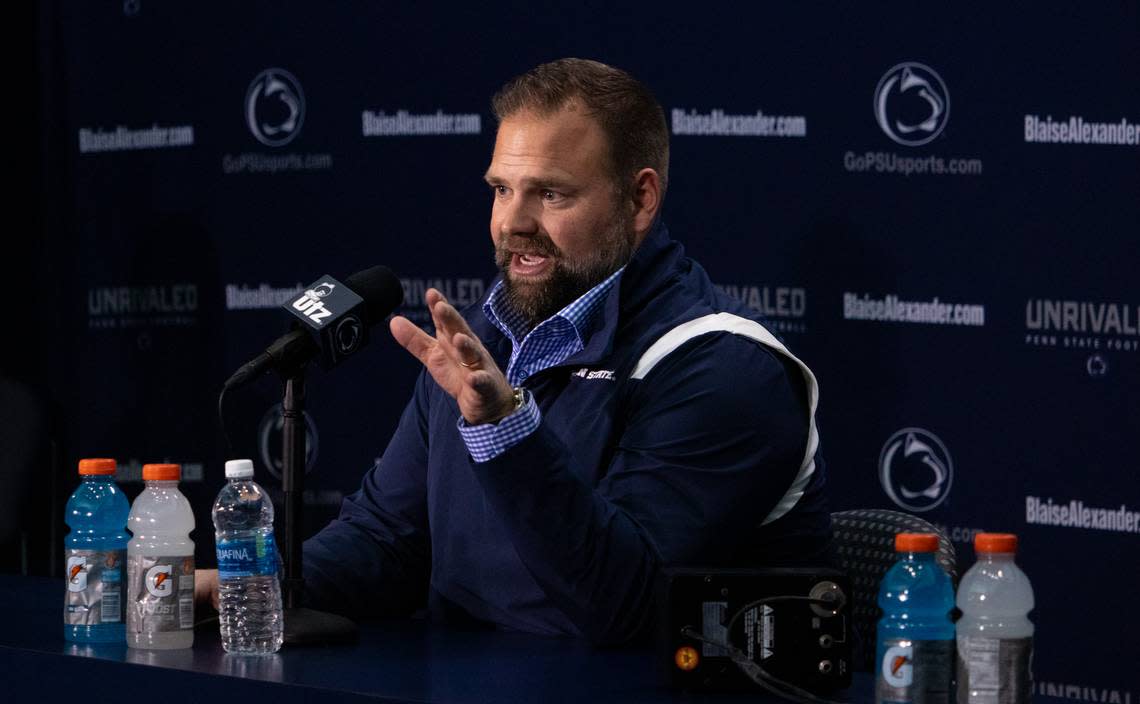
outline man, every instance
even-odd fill
[[[817,395],[814,377],[744,307],[722,295],[658,222],[668,173],[668,134],[663,111],[646,88],[624,72],[595,62],[567,59],[539,66],[505,86],[492,102],[500,126],[486,179],[492,194],[491,232],[501,276],[484,303],[459,313],[434,289],[426,297],[436,329],[432,337],[401,316],[391,320],[391,334],[426,367],[386,452],[333,522],[304,545],[307,592],[314,607],[362,616],[413,611],[425,598],[436,616],[538,633],[581,635],[598,644],[624,641],[646,631],[652,619],[652,584],[662,565],[766,565],[825,563],[830,531],[813,417]]]

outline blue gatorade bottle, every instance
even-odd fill
[[[900,559],[885,575],[881,584],[878,603],[884,613],[877,626],[876,704],[949,704],[954,653],[955,628],[949,615],[955,601],[950,577],[935,560],[939,538],[933,534],[901,533],[896,536],[896,549]]]
[[[114,482],[116,463],[115,459],[98,458],[79,460],[80,485],[66,502],[65,521],[71,530],[65,539],[66,585],[64,616],[64,639],[71,641],[89,643],[125,643],[125,614],[123,594],[127,544],[130,538],[125,529],[129,512],[129,505],[123,492]]]

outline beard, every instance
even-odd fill
[[[525,322],[527,332],[565,307],[611,275],[628,262],[633,253],[635,237],[631,217],[618,212],[604,231],[600,233],[595,248],[585,256],[575,260],[569,260],[545,233],[523,236],[507,235],[496,242],[496,262],[502,274],[505,304]],[[512,248],[549,257],[552,265],[549,274],[540,282],[531,282],[512,279],[511,272]]]

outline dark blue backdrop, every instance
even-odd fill
[[[65,283],[49,298],[59,312],[41,356],[63,417],[58,433],[63,493],[71,489],[76,458],[115,455],[132,493],[141,462],[184,462],[204,562],[213,550],[207,510],[222,480],[223,457],[214,406],[223,377],[283,331],[287,318],[271,308],[279,296],[326,273],[342,275],[380,262],[404,277],[412,316],[420,314],[423,288],[436,284],[462,303],[477,299],[494,274],[487,222],[490,200],[481,179],[494,142],[488,98],[504,80],[542,61],[569,55],[596,58],[629,70],[657,92],[674,130],[666,222],[716,281],[757,306],[820,378],[822,432],[836,509],[877,506],[910,510],[948,529],[966,566],[973,562],[973,531],[1016,531],[1023,539],[1020,559],[1036,588],[1038,695],[1129,704],[1138,687],[1131,650],[1140,512],[1137,466],[1140,295],[1134,270],[1140,263],[1140,13],[1135,2],[980,8],[830,5],[616,7],[592,1],[552,9],[519,2],[452,7],[371,2],[215,4],[131,1],[42,5],[40,57],[48,211],[42,276]],[[325,522],[384,448],[418,367],[380,331],[376,344],[333,375],[310,375],[313,463],[308,502],[314,529]],[[239,453],[257,458],[261,478],[276,459],[276,382],[268,379],[230,400],[230,429]]]

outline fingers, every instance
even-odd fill
[[[446,339],[450,342],[457,333],[462,333],[473,338],[475,336],[456,308],[451,305],[436,289],[429,289],[426,296],[427,303],[437,329],[437,338]]]
[[[437,341],[403,316],[394,316],[389,323],[391,333],[398,343],[406,349],[422,363],[427,363],[428,354],[435,348]]]
[[[436,329],[433,337],[402,316],[393,317],[389,324],[390,330],[396,341],[430,369],[441,369],[441,365],[451,365],[469,370],[484,368],[496,368],[482,344],[455,307],[436,289],[428,289],[425,299]]]
[[[498,421],[515,411],[514,392],[501,375],[483,370],[475,370],[468,377],[468,384],[475,394],[464,403],[461,399],[460,409],[468,423],[476,425]]]
[[[406,349],[422,363],[432,367],[432,353],[436,353],[435,363],[439,362],[438,351],[442,351],[452,363],[467,368],[472,368],[484,360],[484,353],[481,345],[474,336],[464,333],[456,333],[450,337],[442,328],[442,324],[437,322],[437,337],[433,338],[409,320],[401,316],[395,316],[389,323],[390,331],[398,343]],[[454,311],[445,301],[438,308],[445,306]]]
[[[481,342],[458,312],[438,290],[430,289],[426,292],[425,301],[437,330],[433,338],[405,317],[395,316],[390,323],[390,329],[396,341],[423,363],[435,382],[457,401],[462,415],[469,423],[478,424],[497,421],[512,412],[515,406],[514,393],[506,378]]]
[[[218,602],[218,570],[195,570],[194,595],[194,601],[198,603],[211,602],[216,609]]]
[[[488,397],[498,390],[499,381],[492,373],[482,370],[471,373],[468,381],[471,387],[482,396]]]
[[[429,294],[426,298],[436,329],[436,338],[440,347],[453,362],[467,368],[476,366],[485,361],[485,354],[481,344],[459,312],[436,289],[429,289]]]
[[[481,365],[484,360],[484,354],[482,346],[472,337],[463,333],[456,333],[452,339],[452,346],[456,353],[456,359],[462,365],[468,368]]]

